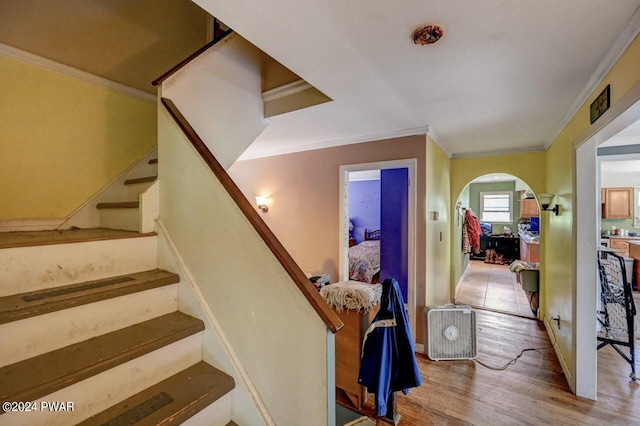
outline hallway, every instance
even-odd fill
[[[462,278],[462,282],[456,293],[455,304],[465,304],[473,307],[533,318],[534,316],[529,306],[529,301],[520,284],[516,282],[516,275],[509,270],[509,265],[491,264],[476,260],[471,260]]]

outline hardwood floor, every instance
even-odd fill
[[[418,355],[418,361],[424,384],[419,388],[411,389],[408,395],[398,394],[398,411],[402,416],[401,425],[640,425],[640,383],[629,380],[630,367],[610,348],[605,348],[598,352],[599,369],[598,374],[599,385],[598,402],[575,397],[569,389],[553,349],[526,352],[515,364],[502,371],[491,370],[473,361],[432,361],[423,355]],[[540,321],[500,313],[477,310],[479,360],[491,366],[503,366],[526,348],[544,348],[552,345]]]
[[[418,358],[424,384],[418,389],[412,390],[408,396],[398,396],[398,405],[405,424],[426,425],[453,424],[506,425],[524,424],[587,425],[617,424],[624,425],[640,424],[640,383],[629,381],[629,366],[610,347],[599,351],[599,399],[595,402],[578,398],[570,392],[553,349],[527,352],[516,363],[503,371],[493,371],[471,361],[432,362],[425,355]],[[502,366],[525,348],[536,347],[549,347],[550,343],[543,325],[538,321],[485,311],[477,311],[478,329],[479,360],[491,365]]]

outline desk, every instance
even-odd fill
[[[520,259],[520,238],[516,236],[507,236],[497,235],[487,236],[483,235],[480,239],[480,248],[485,251],[490,249],[495,250],[496,254],[502,255],[512,260]]]

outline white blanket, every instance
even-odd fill
[[[344,281],[328,285],[320,289],[320,294],[330,306],[340,312],[344,309],[351,309],[368,311],[374,306],[380,302],[382,291],[382,284],[371,284],[354,281]]]

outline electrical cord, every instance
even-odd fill
[[[491,370],[498,371],[502,371],[506,370],[510,366],[516,364],[517,360],[523,356],[526,352],[533,351],[540,353],[541,355],[545,355],[540,351],[545,350],[553,349],[556,343],[555,335],[553,335],[554,340],[551,346],[544,347],[540,348],[526,348],[521,351],[516,357],[512,359],[503,366],[501,367],[497,367],[489,365],[477,359],[474,359],[475,362]]]

